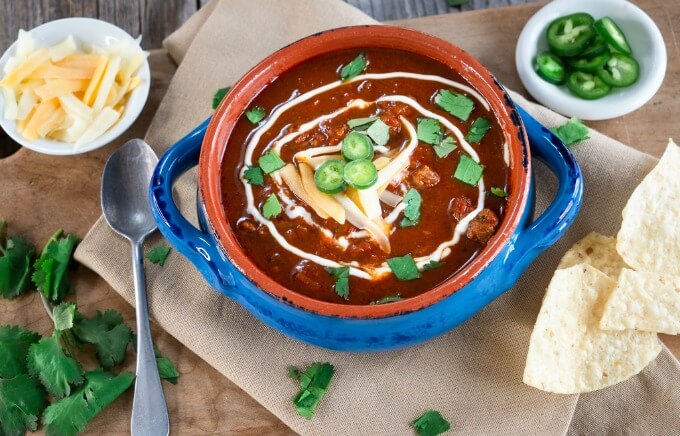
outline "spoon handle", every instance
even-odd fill
[[[169,434],[169,419],[163,391],[155,357],[149,322],[145,278],[143,263],[142,241],[134,241],[132,245],[132,258],[135,293],[137,333],[137,351],[136,374],[131,423],[131,432],[133,436],[165,436]]]

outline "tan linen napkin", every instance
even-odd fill
[[[148,268],[147,277],[151,314],[157,323],[301,434],[346,435],[413,434],[408,423],[429,408],[440,410],[450,421],[456,434],[573,434],[623,434],[634,428],[650,434],[680,434],[676,414],[665,412],[680,410],[680,366],[667,350],[638,376],[615,387],[581,397],[585,400],[569,429],[579,396],[550,394],[525,386],[521,380],[529,337],[545,289],[562,253],[574,242],[592,230],[613,235],[620,224],[621,210],[633,189],[656,160],[593,131],[592,138],[574,149],[583,167],[586,185],[585,200],[581,216],[563,239],[535,261],[515,287],[461,327],[433,341],[401,351],[371,355],[333,352],[295,342],[264,326],[234,302],[209,288],[194,267],[174,251],[163,268]],[[210,104],[213,91],[238,79],[248,68],[273,51],[301,37],[327,28],[375,22],[355,9],[337,0],[212,0],[213,12],[195,19],[189,30],[183,28],[166,41],[174,59],[183,59],[145,138],[160,154],[211,113]],[[75,257],[100,275],[132,305],[134,301],[127,244],[99,220],[80,245]],[[304,366],[314,361],[330,361],[338,371],[328,394],[311,422],[298,416],[290,403],[297,385],[286,377],[286,365]],[[191,170],[176,186],[176,197],[183,212],[195,222],[196,174]],[[553,178],[545,168],[536,164],[537,208],[542,211],[555,189]],[[547,125],[560,124],[564,118],[513,95],[525,108]]]

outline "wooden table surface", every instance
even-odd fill
[[[104,148],[82,156],[57,158],[39,154],[23,149],[0,161],[0,218],[10,221],[10,232],[23,234],[40,247],[57,226],[83,236],[100,215],[99,194],[101,170],[108,155],[127,139],[143,135],[176,68],[164,50],[154,50],[150,58],[152,73],[152,88],[149,100],[142,115],[123,138]],[[231,382],[166,333],[152,325],[156,345],[174,361],[182,374],[177,385],[164,384],[174,434],[212,434],[280,435],[293,433],[285,425]],[[659,157],[670,135],[680,139],[680,125],[672,116],[680,113],[680,49],[675,35],[680,33],[680,2],[668,2],[660,0],[641,0],[637,2],[660,26],[668,48],[669,64],[664,85],[656,96],[640,110],[619,119],[588,124],[638,149]],[[526,20],[538,9],[538,5],[525,5],[508,8],[397,21],[392,24],[418,29],[449,39],[465,49],[474,41],[477,49],[473,52],[507,87],[522,91],[514,66],[514,43]],[[107,308],[119,310],[129,324],[134,326],[134,310],[100,278],[82,266],[75,273],[76,296],[80,310],[88,315]],[[9,301],[0,300],[0,323],[21,325],[43,334],[51,332],[52,325],[35,293]],[[128,434],[132,393],[128,393],[93,421],[86,430],[93,434]],[[676,356],[680,356],[680,337],[662,337]],[[130,352],[127,368],[132,370],[134,358]]]

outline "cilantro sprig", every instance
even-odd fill
[[[0,434],[5,435],[22,435],[27,431],[35,431],[37,428],[38,417],[47,404],[44,391],[36,379],[25,374],[19,374],[12,378],[4,379],[0,379]]]
[[[589,129],[579,118],[571,118],[568,122],[562,125],[554,127],[550,129],[559,139],[567,145],[572,145],[589,138]]]
[[[27,373],[27,357],[28,351],[31,345],[36,343],[40,340],[40,336],[36,333],[17,326],[2,325],[0,328],[0,378],[5,379],[11,378],[19,374]]]
[[[75,325],[73,331],[77,338],[83,342],[91,344],[94,346],[97,358],[104,369],[110,369],[114,366],[123,363],[127,347],[132,337],[132,329],[124,323],[122,315],[114,310],[107,310],[103,312],[97,311],[93,317],[89,318],[81,316]]]
[[[230,88],[231,87],[225,87],[217,90],[213,96],[212,101],[212,109],[216,109],[227,94],[229,92]]]
[[[411,254],[406,254],[405,256],[390,258],[386,260],[389,267],[397,279],[404,281],[413,280],[420,278],[421,274],[414,259]]]
[[[400,227],[408,227],[415,226],[419,222],[421,213],[422,197],[418,191],[414,188],[410,188],[405,195],[403,200],[405,204],[404,217],[400,223]]]
[[[26,292],[30,284],[31,262],[35,255],[35,247],[22,237],[5,237],[7,226],[4,221],[0,221],[0,296],[7,299],[14,298]]]
[[[151,262],[160,266],[164,266],[166,260],[171,250],[171,248],[163,244],[159,244],[154,247],[147,253],[145,257]]]
[[[294,367],[288,367],[288,375],[292,377],[298,376],[297,379],[300,383],[300,390],[297,395],[293,398],[293,403],[298,414],[308,419],[311,419],[318,405],[323,398],[335,373],[334,367],[329,363],[314,362],[303,372]]]
[[[366,69],[367,65],[367,60],[364,54],[360,52],[360,54],[347,64],[343,66],[340,72],[340,77],[342,81],[346,81],[351,79],[362,73]]]
[[[276,194],[270,194],[262,204],[262,214],[266,219],[270,219],[279,215],[280,215],[283,210],[281,205]]]
[[[68,272],[71,262],[74,250],[79,241],[78,237],[72,234],[64,234],[63,230],[59,229],[50,238],[43,249],[39,258],[35,263],[35,270],[32,276],[32,279],[37,288],[49,301],[56,302],[61,302],[65,296],[73,292],[73,287],[69,281]]]
[[[255,106],[249,110],[245,114],[246,118],[253,124],[257,124],[261,121],[266,117],[266,112],[264,108],[260,106]]]
[[[433,410],[428,410],[411,424],[419,436],[436,436],[446,432],[451,428],[450,423],[442,416],[440,412]]]
[[[326,267],[325,270],[335,278],[336,282],[334,287],[336,294],[346,300],[350,299],[349,298],[349,266],[343,266],[339,267]]]

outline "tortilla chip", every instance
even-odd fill
[[[526,384],[548,392],[568,394],[588,392],[610,386],[625,380],[641,371],[662,349],[656,334],[631,330],[621,331],[604,331],[599,329],[599,320],[606,301],[615,287],[616,282],[590,265],[580,264],[569,268],[556,271],[547,291],[531,337],[523,380]]]
[[[592,232],[573,245],[563,256],[557,269],[565,269],[581,263],[591,265],[613,279],[617,279],[622,269],[627,266],[616,250],[616,238],[605,236],[595,232]]]
[[[606,303],[600,323],[600,328],[608,330],[623,330],[630,329],[671,334],[680,334],[680,278],[664,276],[657,273],[640,272],[624,269],[614,290]]]
[[[637,270],[658,272],[667,275],[680,277],[680,149],[671,139],[667,148],[658,164],[644,179],[633,193],[623,211],[623,222],[617,237],[617,250],[627,264]]]

